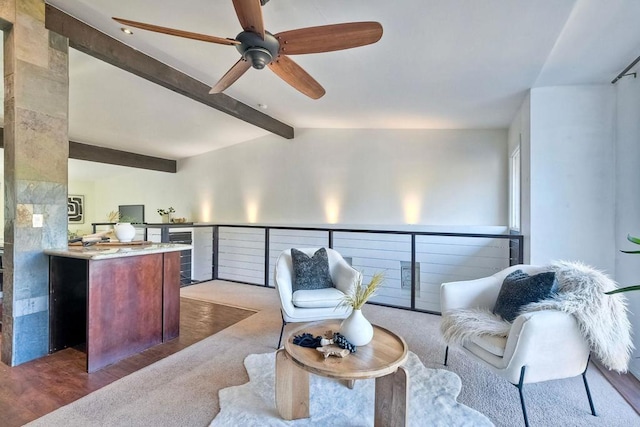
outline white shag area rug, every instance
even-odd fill
[[[225,388],[219,391],[220,411],[210,425],[215,427],[228,426],[346,426],[353,427],[370,426],[374,425],[374,397],[375,379],[356,381],[353,389],[349,389],[345,384],[333,379],[310,375],[310,418],[291,421],[286,421],[280,418],[275,405],[275,353],[249,354],[244,362],[250,381],[242,385]],[[409,405],[408,426],[440,426],[444,427],[463,426],[494,426],[489,419],[477,411],[457,402],[456,398],[461,390],[461,380],[455,373],[446,370],[426,368],[414,353],[409,352],[408,359],[404,365],[409,373]]]

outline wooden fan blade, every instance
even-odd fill
[[[294,88],[313,99],[317,99],[321,97],[325,94],[324,88],[303,69],[296,63],[285,55],[280,55],[268,65],[274,73]]]
[[[213,86],[209,93],[212,94],[220,93],[226,89],[245,73],[252,66],[249,62],[241,58],[226,74]]]
[[[298,54],[319,53],[347,49],[371,44],[377,42],[381,38],[383,31],[381,24],[377,22],[354,22],[352,23],[346,23],[304,28],[282,32],[275,35],[280,44],[280,53],[289,55]]]
[[[129,20],[113,17],[114,20],[126,26],[175,36],[203,41],[213,43],[227,45],[240,45],[239,41],[232,39],[212,36],[175,29]]]
[[[265,31],[260,0],[233,0],[233,4],[240,23],[242,27],[245,31],[249,31],[259,34],[264,41]]]

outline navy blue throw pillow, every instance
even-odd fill
[[[334,287],[329,270],[328,256],[325,248],[319,248],[311,258],[304,253],[292,247],[291,251],[293,270],[292,291],[303,290],[308,290],[328,288]]]
[[[493,313],[499,315],[506,320],[511,322],[518,316],[519,312],[524,305],[551,297],[557,291],[558,285],[554,272],[546,272],[531,276],[521,270],[516,270],[508,275],[504,280],[501,288],[494,308]]]

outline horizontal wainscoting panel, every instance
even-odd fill
[[[440,285],[445,282],[475,279],[491,275],[509,266],[509,239],[447,236],[428,236],[418,235],[416,239],[416,262],[419,267],[415,297],[415,308],[422,310],[440,312]]]
[[[477,233],[455,233],[416,231],[328,229],[311,227],[289,228],[278,226],[255,225],[239,226],[219,225],[214,238],[216,277],[220,279],[273,287],[275,267],[278,258],[283,251],[292,248],[331,247],[337,251],[355,268],[363,273],[364,284],[368,284],[375,272],[384,272],[386,280],[370,302],[408,309],[440,313],[440,287],[443,282],[475,279],[491,275],[509,266],[522,261],[521,244],[522,236],[516,235]]]
[[[265,228],[219,227],[218,234],[218,279],[246,282],[253,284],[263,284],[265,275],[264,269],[265,239]]]
[[[402,262],[411,264],[411,236],[400,234],[366,233],[358,233],[336,232],[334,234],[333,247],[339,252],[350,262],[352,266],[362,272],[364,284],[369,282],[373,274],[380,271],[385,272],[385,280],[378,292],[370,301],[383,304],[411,308],[411,294],[410,275],[408,287],[402,285]]]

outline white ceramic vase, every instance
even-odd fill
[[[131,242],[135,236],[136,232],[135,228],[129,223],[117,223],[115,226],[115,234],[117,238],[120,242],[125,242],[123,243]]]
[[[368,344],[372,340],[374,332],[371,323],[367,320],[359,309],[354,309],[350,315],[350,316],[344,319],[340,327],[340,333],[352,344],[356,346],[363,346]]]

